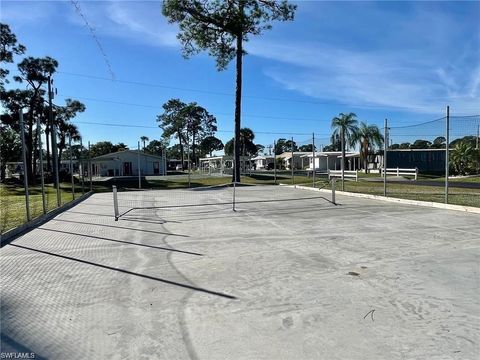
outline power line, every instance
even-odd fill
[[[109,72],[110,72],[111,78],[110,80],[114,80],[115,82],[115,75],[113,72],[110,61],[109,60],[104,49],[99,40],[96,34],[96,32],[93,26],[91,26],[88,20],[82,11],[78,2],[78,1],[74,0],[70,0],[70,1],[75,8],[75,9],[78,14],[83,20],[85,24],[85,25],[90,32],[106,64]]]
[[[156,109],[160,109],[162,107],[159,105],[141,104],[128,102],[105,99],[93,98],[91,97],[75,96],[59,94],[57,96],[64,98],[75,98],[98,102],[115,104],[125,106],[132,106],[139,107]],[[329,120],[315,119],[311,118],[291,117],[284,117],[278,116],[264,115],[242,114],[242,117],[260,118],[299,121],[322,122],[329,122]],[[445,116],[440,118],[421,123],[395,127],[391,127],[394,128],[411,127],[420,125],[441,120],[445,119]],[[471,118],[480,117],[480,115],[467,115],[463,116],[451,116],[451,118]],[[233,114],[229,113],[215,112],[215,114],[224,116],[228,116],[233,117]]]
[[[96,125],[105,126],[117,127],[132,128],[143,128],[156,129],[160,129],[160,127],[144,125],[135,125],[115,123],[106,123],[96,122],[82,121],[78,121],[72,120],[76,124]],[[312,135],[312,133],[307,133],[285,132],[274,132],[258,131],[254,131],[255,134],[279,135]],[[218,130],[215,132],[225,133],[229,133],[233,134],[235,132],[232,130]],[[331,136],[328,134],[314,134],[321,136]]]
[[[356,108],[388,109],[389,108],[396,110],[424,110],[424,107],[387,105],[359,104],[345,103],[334,101],[327,101],[309,100],[286,98],[282,98],[259,96],[255,96],[246,94],[241,97],[244,98],[263,100],[283,102],[290,102],[311,104],[324,105],[331,105],[348,106]],[[115,79],[111,79],[99,76],[62,71],[57,71],[57,73],[70,76],[74,76],[106,81],[121,83],[132,85],[151,87],[191,92],[202,93],[213,95],[233,97],[236,95],[232,93],[190,88],[184,87],[172,86],[154,83]]]
[[[157,109],[157,110],[161,109],[161,105],[154,105],[133,103],[113,100],[102,99],[87,97],[58,94],[57,96],[64,98],[76,98],[81,99],[98,102],[108,103],[127,106],[131,106],[148,108]],[[285,117],[274,116],[264,115],[260,115],[242,114],[242,116],[247,117],[259,118],[272,119],[307,121],[317,122],[324,121],[328,121],[330,120],[325,120],[309,118]],[[230,116],[233,117],[233,114],[227,113],[215,112],[215,114],[226,116]]]

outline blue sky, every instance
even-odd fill
[[[325,144],[330,133],[330,120],[340,112],[355,112],[360,120],[383,126],[384,118],[388,118],[392,126],[408,125],[435,119],[444,115],[446,105],[450,105],[452,115],[480,114],[480,2],[441,1],[380,2],[300,1],[294,22],[273,23],[273,29],[262,36],[253,38],[245,45],[248,53],[244,60],[244,92],[242,125],[252,128],[257,133],[257,142],[266,145],[276,138],[294,136],[299,142],[306,141],[314,131],[319,142]],[[187,102],[196,101],[217,117],[220,139],[227,140],[232,137],[234,104],[234,62],[226,71],[217,72],[213,58],[204,53],[185,60],[181,55],[176,26],[168,24],[161,14],[161,2],[146,1],[79,2],[82,11],[95,30],[115,77],[114,82],[105,59],[84,23],[71,2],[51,1],[45,2],[1,1],[1,21],[8,23],[30,56],[51,56],[59,61],[59,73],[54,77],[59,96],[54,101],[61,106],[67,97],[78,99],[86,104],[88,110],[76,118],[85,141],[109,140],[135,146],[139,137],[145,135],[153,139],[161,136],[155,120],[164,102],[175,96]],[[87,122],[134,125],[146,128],[134,128],[93,125]]]

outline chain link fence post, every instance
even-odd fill
[[[294,139],[292,136],[291,141],[291,167],[292,185],[296,184],[295,183],[294,174]]]
[[[278,184],[277,183],[276,169],[277,165],[276,150],[276,143],[275,139],[273,144],[274,150],[274,185]]]
[[[448,181],[449,173],[449,123],[450,117],[449,106],[447,106],[446,113],[446,135],[445,139],[446,147],[445,145],[446,150],[445,155],[445,203],[448,204],[449,184],[449,179]]]
[[[72,157],[72,150],[71,137],[69,137],[69,169],[71,177],[71,186],[72,196],[72,200],[75,200],[75,186],[74,175]]]
[[[26,154],[25,133],[23,117],[23,109],[20,109],[19,118],[21,136],[22,146],[23,173],[24,183],[25,199],[26,215],[27,221],[31,220],[29,201],[29,193],[28,180],[27,161]]]
[[[83,142],[81,138],[80,143],[80,162],[79,171],[80,171],[79,175],[81,178],[82,195],[86,194],[85,193],[84,180],[84,153]]]
[[[90,140],[88,143],[88,168],[89,180],[90,186],[90,190],[91,192],[93,188],[92,183],[92,170],[91,165],[92,167],[91,160],[91,153]]]
[[[312,187],[315,188],[315,180],[316,166],[315,162],[316,160],[315,155],[316,157],[315,144],[315,136],[313,132],[312,134]]]
[[[40,118],[37,117],[37,133],[39,152],[39,156],[40,174],[41,182],[42,204],[43,214],[47,213],[46,199],[45,192],[44,174],[43,161],[43,152],[41,136],[41,131]]]
[[[387,158],[388,138],[388,121],[389,120],[385,119],[384,124],[384,147],[383,168],[383,174],[384,180],[383,178],[384,185],[383,194],[386,198],[387,194]]]

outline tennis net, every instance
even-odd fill
[[[334,189],[331,194],[317,190],[331,188],[328,181],[319,181],[313,189],[311,181],[307,186],[298,185],[288,186],[281,185],[237,184],[231,183],[211,186],[176,189],[146,190],[118,189],[114,187],[113,192],[114,212],[116,221],[120,218],[135,220],[143,220],[155,218],[162,218],[179,214],[199,214],[218,211],[263,211],[293,208],[300,209],[307,206],[314,207],[323,204],[334,203]]]

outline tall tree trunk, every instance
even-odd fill
[[[232,180],[236,182],[240,182],[240,139],[241,117],[241,108],[242,86],[242,62],[243,52],[242,33],[237,35],[236,42],[236,82],[235,105],[235,130],[234,161],[234,170]],[[243,6],[240,11],[243,13]]]

